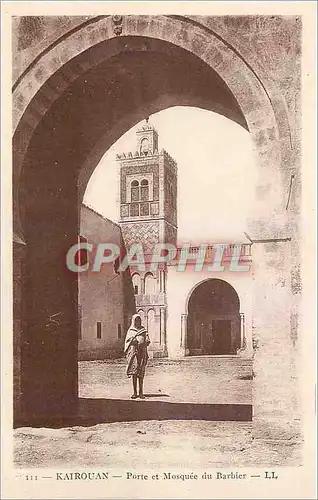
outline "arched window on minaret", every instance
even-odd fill
[[[153,273],[147,273],[145,277],[145,294],[148,295],[155,295],[157,292],[157,279],[151,274]]]
[[[141,182],[141,201],[148,201],[149,199],[149,185],[148,180],[144,179]]]
[[[134,293],[136,295],[141,294],[141,279],[139,274],[137,273],[135,273],[132,277],[132,281]]]
[[[146,324],[147,324],[145,312],[141,309],[140,308],[137,312],[137,314],[139,314],[141,318],[142,327],[143,325],[146,329]]]
[[[139,200],[140,195],[139,190],[139,183],[137,180],[133,180],[131,183],[131,201],[134,202],[138,202]]]
[[[150,148],[149,139],[146,137],[142,139],[140,145],[140,153],[143,154],[148,155]]]
[[[159,341],[156,327],[155,322],[155,311],[152,309],[150,309],[147,314],[147,330],[148,332],[150,337],[154,343],[158,343]]]

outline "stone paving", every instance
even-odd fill
[[[158,401],[210,404],[252,404],[252,361],[232,356],[200,356],[196,357],[188,357],[180,360],[154,359],[148,362],[144,386],[144,393],[151,395],[151,400]],[[131,380],[126,375],[125,370],[126,366],[124,360],[79,362],[79,377],[80,397],[89,397],[119,399],[129,399],[132,392]]]
[[[20,428],[15,430],[15,462],[18,467],[114,467],[130,467],[138,468],[153,467],[202,468],[244,466],[292,465],[298,463],[298,450],[292,444],[252,442],[252,421],[229,421],[232,419],[217,420],[219,409],[230,406],[249,407],[252,401],[251,384],[252,361],[229,357],[197,357],[179,361],[165,360],[150,360],[145,381],[146,400],[130,401],[131,381],[125,377],[125,360],[81,362],[79,366],[79,383],[80,395],[79,418],[70,426],[56,429],[46,428]]]

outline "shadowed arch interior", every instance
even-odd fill
[[[217,279],[209,279],[200,284],[195,288],[190,297],[188,303],[187,338],[187,352],[191,355],[201,355],[205,354],[216,355],[237,354],[237,350],[241,347],[240,301],[235,289],[225,281]]]

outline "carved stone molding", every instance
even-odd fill
[[[122,34],[123,25],[122,27],[123,20],[123,16],[119,15],[113,15],[112,18],[112,24],[114,33],[117,37],[118,36]]]

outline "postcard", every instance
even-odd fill
[[[316,498],[316,324],[315,319],[316,73],[316,3],[308,2],[62,2],[2,2],[2,406],[2,496],[9,499],[269,498],[292,499]]]

